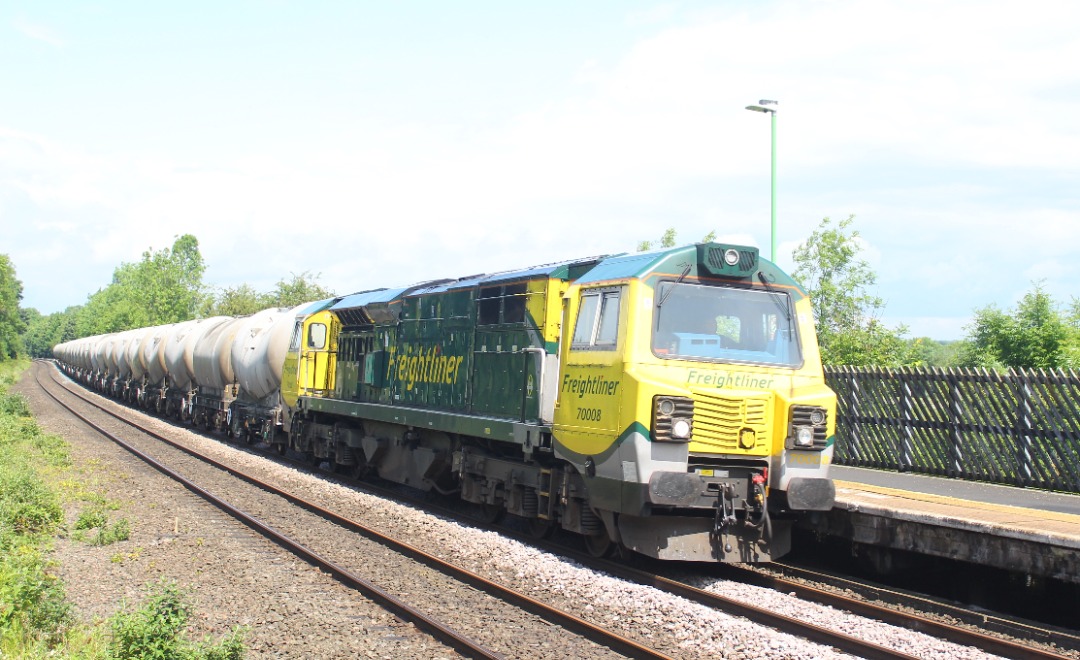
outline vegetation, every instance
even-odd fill
[[[23,361],[8,361],[0,365],[0,657],[19,657],[40,655],[60,642],[70,621],[70,609],[65,600],[63,586],[50,569],[47,555],[50,539],[62,529],[63,515],[59,497],[47,484],[41,474],[45,469],[66,467],[69,461],[62,438],[41,433],[24,398],[8,391],[17,374],[27,366]]]
[[[108,510],[115,508],[76,480],[64,481],[71,466],[66,443],[59,437],[41,432],[24,397],[8,391],[16,376],[28,367],[25,361],[8,360],[0,363],[0,658],[63,657],[93,659],[120,658],[228,660],[244,657],[243,630],[238,628],[219,641],[188,642],[182,635],[193,610],[190,599],[172,582],[151,587],[143,604],[132,612],[121,612],[96,627],[76,625],[62,585],[47,555],[55,538],[64,532],[63,492],[70,485],[77,498],[92,502],[75,520],[73,536],[101,546],[127,539],[131,527],[125,518],[110,523]]]
[[[122,518],[110,524],[108,515],[102,507],[94,506],[81,512],[76,521],[73,528],[72,538],[79,540],[84,540],[94,545],[102,546],[130,539],[130,526],[127,518]],[[96,531],[95,536],[88,535],[91,531]]]
[[[974,321],[968,328],[968,341],[959,357],[960,366],[1000,369],[1007,368],[1028,368],[1045,369],[1080,367],[1080,302],[1074,298],[1068,311],[1061,310],[1049,294],[1044,291],[1040,283],[1035,283],[1033,289],[1026,293],[1013,312],[1005,313],[993,305],[977,310]]]
[[[239,660],[244,654],[243,642],[245,631],[241,628],[237,628],[218,642],[206,640],[196,643],[186,640],[183,634],[193,611],[192,603],[188,595],[172,582],[162,582],[149,588],[144,604],[132,611],[119,613],[111,619],[111,639],[108,645],[108,657],[119,660],[140,659],[215,660]]]
[[[22,299],[22,283],[16,278],[14,267],[7,254],[0,254],[0,361],[13,358],[22,353],[23,349],[20,336],[26,329],[25,322],[20,314],[19,303]]]
[[[639,242],[637,249],[638,252],[642,252],[657,248],[661,249],[675,247],[677,244],[677,231],[673,228],[668,228],[657,242],[646,240]],[[715,231],[711,231],[699,241],[704,243],[714,241],[716,236]]]
[[[22,288],[6,258],[0,254],[0,360],[6,355],[27,354],[32,357],[49,357],[54,345],[80,337],[177,322],[215,315],[243,316],[274,307],[291,307],[302,303],[333,297],[333,293],[318,283],[319,276],[305,271],[279,280],[271,292],[259,293],[247,283],[211,293],[203,283],[205,264],[196,238],[190,234],[176,237],[171,248],[144,252],[139,262],[122,264],[114,270],[111,282],[88,297],[86,304],[67,308],[62,312],[44,315],[34,309],[18,309]]]
[[[886,327],[879,318],[885,303],[870,292],[876,281],[876,275],[867,262],[858,256],[862,249],[858,231],[851,229],[855,216],[834,223],[828,218],[823,219],[819,227],[792,253],[796,266],[793,277],[805,287],[811,299],[816,321],[823,363],[829,365],[870,366],[902,366],[908,361],[909,345],[903,338],[907,330],[902,326],[892,329]]]
[[[220,315],[237,316],[252,314],[261,310],[276,307],[293,307],[300,304],[334,297],[334,293],[318,284],[318,276],[306,271],[298,275],[294,273],[287,279],[282,279],[277,282],[273,291],[261,294],[248,284],[222,290],[215,296],[208,298],[201,313],[203,317]]]

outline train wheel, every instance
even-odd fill
[[[615,545],[605,531],[599,532],[601,533],[583,536],[586,548],[590,555],[597,558],[602,558],[608,555],[613,549]]]
[[[494,524],[498,522],[502,519],[505,510],[500,504],[489,504],[485,503],[481,505],[479,517],[481,521],[487,524]]]
[[[539,540],[550,538],[557,527],[552,520],[539,518],[528,518],[528,525],[529,531],[532,537]]]

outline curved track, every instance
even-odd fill
[[[361,524],[197,452],[136,423],[119,416],[80,394],[64,387],[65,391],[135,429],[262,490],[275,494],[327,521],[363,536],[474,588],[629,658],[661,659],[669,656],[466,570],[449,563],[417,548],[393,539],[370,527]],[[360,576],[221,498],[105,429],[69,406],[42,384],[35,373],[35,379],[44,392],[65,409],[95,430],[212,504],[308,562],[322,569],[404,619],[412,622],[464,655],[477,658],[499,658],[503,656],[409,604],[370,581]]]

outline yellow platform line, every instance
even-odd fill
[[[836,487],[885,495],[902,499],[912,500],[971,509],[978,509],[1003,513],[1009,513],[1066,523],[1080,524],[1080,515],[1015,506],[973,501],[946,496],[902,490],[841,480],[834,480]]]

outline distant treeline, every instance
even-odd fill
[[[248,284],[217,290],[203,284],[205,265],[196,236],[184,235],[177,238],[171,248],[144,252],[139,262],[123,263],[115,269],[110,284],[89,295],[86,304],[69,307],[61,312],[43,315],[33,308],[19,309],[11,320],[8,314],[8,299],[21,300],[22,285],[16,278],[7,256],[0,255],[0,293],[4,305],[0,310],[0,345],[6,355],[27,354],[33,357],[48,357],[54,345],[76,338],[219,315],[242,316],[272,307],[292,306],[305,302],[333,297],[334,293],[317,284],[318,277],[305,272],[280,280],[271,292],[258,292]]]

